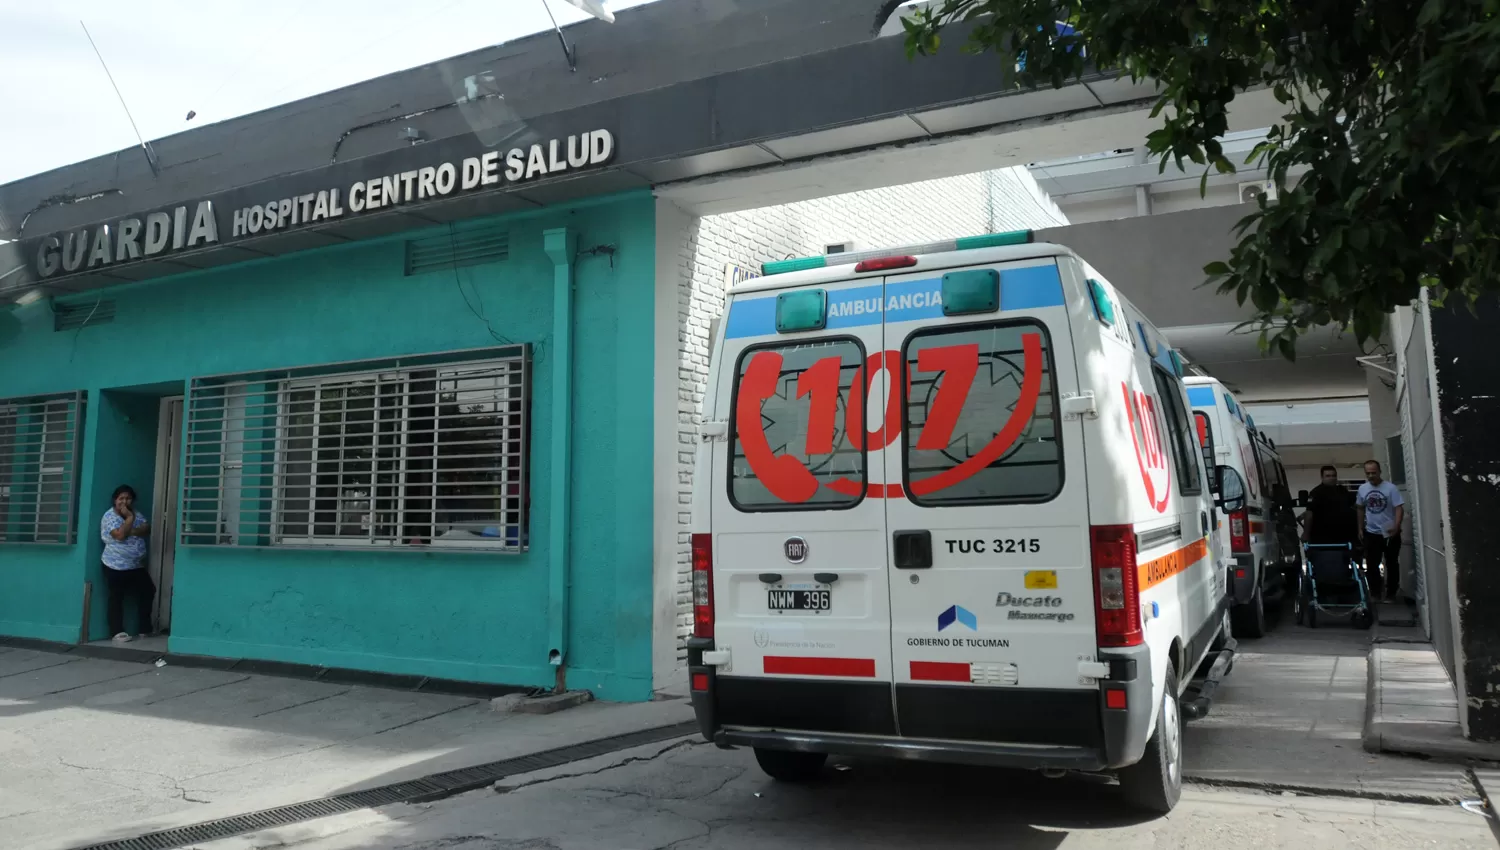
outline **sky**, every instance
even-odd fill
[[[85,24],[115,79],[142,136],[148,140],[281,104],[363,80],[500,43],[552,28],[543,3],[548,2],[560,26],[588,19],[587,13],[559,0],[115,0],[0,0],[0,134],[0,184],[138,144],[130,123],[79,22]],[[606,0],[606,7],[615,12],[654,0]],[[190,109],[198,113],[191,122],[184,120]]]

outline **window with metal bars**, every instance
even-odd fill
[[[71,544],[76,540],[76,484],[86,395],[80,392],[26,398],[0,399],[0,543]]]
[[[185,431],[187,450],[183,487],[184,543],[190,545],[437,548],[519,552],[528,548],[528,487],[529,349],[520,345],[462,362],[435,362],[429,357],[340,368],[339,372],[300,369],[288,373],[194,380]]]

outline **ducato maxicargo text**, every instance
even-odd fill
[[[723,747],[749,746],[773,778],[799,781],[819,774],[829,754],[885,756],[1060,771],[1113,772],[1133,804],[1162,813],[1176,805],[1182,782],[1182,704],[1196,671],[1228,669],[1226,576],[1213,511],[1239,509],[1245,483],[1234,471],[1212,465],[1212,447],[1199,448],[1182,385],[1183,363],[1152,324],[1078,256],[1021,234],[996,234],[917,248],[779,261],[731,292],[714,347],[695,480],[693,554],[694,634],[688,645],[693,705],[704,736]]]

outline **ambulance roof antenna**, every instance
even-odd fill
[[[159,176],[158,166],[154,152],[150,146],[143,138],[115,81],[85,24],[81,19],[80,24],[89,42],[101,64],[125,112],[154,176]]]

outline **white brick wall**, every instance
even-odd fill
[[[858,250],[891,247],[987,233],[1065,225],[1069,221],[1040,189],[1025,168],[1013,168],[833,196],[786,205],[690,219],[677,257],[679,358],[678,380],[677,539],[675,583],[678,660],[682,663],[682,639],[691,632],[690,543],[694,454],[708,374],[711,323],[723,312],[726,267],[731,264],[758,272],[762,262],[821,253],[826,244],[854,239]]]

